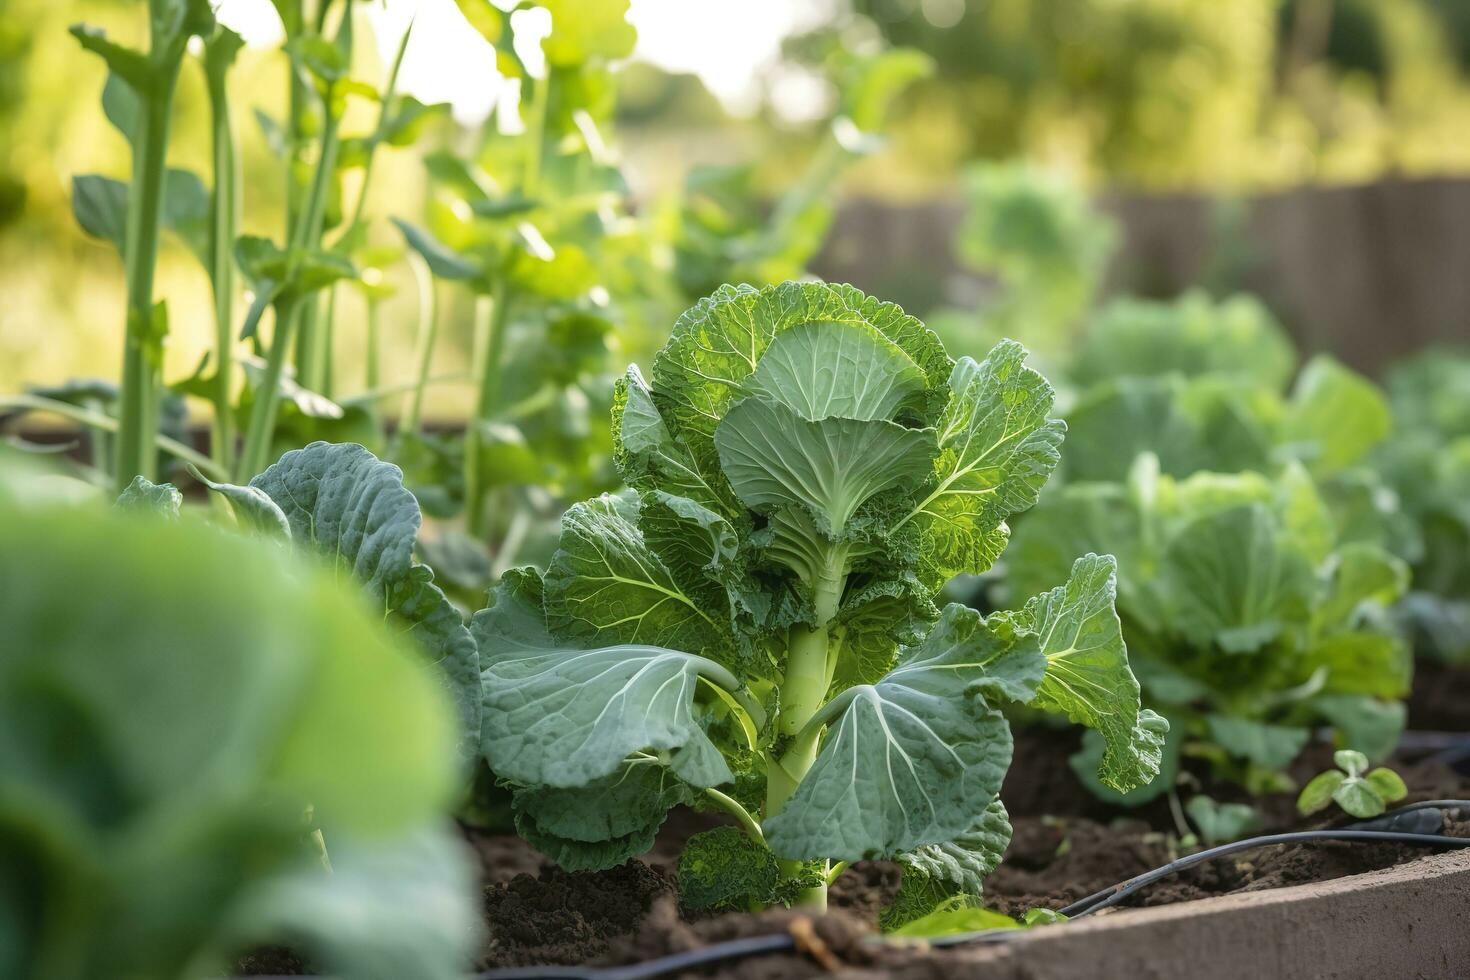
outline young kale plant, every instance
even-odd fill
[[[1002,342],[982,361],[952,360],[921,322],[848,286],[787,282],[767,289],[725,286],[680,317],[647,382],[635,366],[617,386],[613,425],[617,460],[631,491],[575,504],[563,518],[561,544],[543,576],[529,568],[510,571],[472,622],[484,663],[483,749],[491,769],[514,788],[517,827],[569,870],[609,867],[647,849],[671,805],[698,801],[730,812],[739,824],[692,838],[681,864],[684,901],[689,905],[757,907],[783,901],[822,907],[828,885],[850,860],[894,858],[906,866],[903,894],[885,921],[897,926],[958,895],[972,900],[1004,849],[1011,828],[997,795],[1011,756],[1011,736],[1000,706],[1012,701],[1063,714],[1100,731],[1107,746],[1098,776],[1121,792],[1156,775],[1165,723],[1140,707],[1113,605],[1115,566],[1111,556],[1081,555],[1067,579],[1014,611],[986,617],[956,604],[938,610],[933,598],[951,575],[987,569],[1007,544],[1006,517],[1031,505],[1057,460],[1065,426],[1049,417],[1054,393],[1016,343]]]
[[[1299,795],[1297,806],[1300,813],[1309,815],[1320,812],[1335,802],[1346,812],[1361,819],[1372,818],[1384,813],[1388,804],[1403,799],[1408,793],[1405,783],[1397,773],[1386,767],[1369,768],[1369,760],[1362,753],[1351,750],[1339,750],[1333,755],[1337,768],[1320,773],[1306,784]]]

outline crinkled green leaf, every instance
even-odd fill
[[[641,490],[658,490],[685,497],[728,517],[739,513],[740,507],[711,453],[708,459],[696,458],[690,450],[672,436],[656,405],[651,391],[635,365],[616,385],[613,415],[613,432],[615,459],[620,472],[629,485]]]
[[[1040,683],[1046,665],[1033,635],[992,629],[975,611],[951,604],[925,641],[902,652],[898,666],[876,684],[851,688],[818,714],[832,724],[815,762],[780,812],[767,818],[763,829],[778,857],[850,860],[892,856],[927,845],[949,842],[972,828],[975,815],[995,799],[1009,761],[1011,741],[1007,724],[985,695],[1027,701]]]
[[[1047,665],[1046,673],[1031,706],[1066,715],[1072,721],[1101,732],[1106,746],[1098,776],[1105,785],[1124,793],[1149,782],[1158,774],[1162,741],[1157,726],[1140,726],[1140,688],[1129,666],[1120,620],[1114,608],[1117,561],[1110,555],[1089,554],[1076,560],[1067,583],[1031,599],[1014,618],[1018,626],[1036,631]]]
[[[927,422],[938,417],[951,364],[936,336],[894,304],[873,300],[850,286],[791,282],[758,290],[749,286],[724,286],[682,315],[674,326],[672,336],[655,360],[653,378],[655,397],[668,429],[700,460],[713,453],[714,432],[733,404],[747,397],[746,384],[771,341],[782,332],[805,323],[870,326],[908,355],[923,371],[930,396],[919,417]]]
[[[982,363],[961,357],[950,378],[951,400],[938,426],[939,453],[934,462],[931,487],[909,516],[920,538],[921,568],[926,580],[938,584],[960,573],[976,574],[990,568],[1010,536],[1005,517],[1030,507],[1057,463],[1065,425],[1048,417],[1055,394],[1042,375],[1024,366],[1025,349],[1007,340],[996,346]]]
[[[120,510],[172,519],[178,519],[183,498],[179,490],[171,483],[155,484],[138,474],[116,500],[115,506]]]
[[[752,907],[770,904],[775,900],[782,873],[770,849],[754,841],[738,827],[724,826],[696,834],[687,841],[678,862],[678,882],[681,903],[687,908],[696,910],[717,909],[746,910]]]
[[[606,495],[571,506],[563,516],[560,546],[548,566],[545,578],[545,601],[549,624],[556,636],[576,646],[639,644],[674,647],[719,659],[729,658],[732,647],[727,613],[705,607],[676,581],[671,570],[648,546],[632,515],[621,512],[619,499]]]
[[[434,583],[432,570],[412,560],[421,517],[416,500],[404,487],[399,467],[381,461],[361,445],[318,443],[288,453],[248,484],[272,499],[286,517],[294,544],[315,552],[352,574],[380,607],[384,616],[399,629],[412,635],[430,661],[438,665],[440,678],[458,706],[463,727],[461,750],[469,758],[478,742],[481,713],[480,666],[476,644],[455,608]]]
[[[212,481],[191,466],[191,475],[209,489],[220,494],[228,503],[238,523],[262,534],[287,540],[291,540],[291,526],[283,511],[264,491],[252,486],[243,486]]]
[[[1172,722],[1150,709],[1141,709],[1134,739],[1139,744],[1158,744],[1159,774],[1147,782],[1122,794],[1099,779],[1099,773],[1106,771],[1104,763],[1107,747],[1103,736],[1095,730],[1084,730],[1082,747],[1068,759],[1069,767],[1081,782],[1100,800],[1113,805],[1130,808],[1138,807],[1158,798],[1174,788],[1180,767],[1180,758],[1185,736],[1184,726]]]

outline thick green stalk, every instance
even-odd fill
[[[227,472],[232,468],[235,435],[232,399],[234,361],[233,313],[235,294],[235,267],[233,249],[240,208],[240,196],[236,148],[223,70],[208,72],[211,115],[214,182],[209,269],[213,294],[216,332],[216,373],[214,389],[214,416],[211,451],[213,459]]]
[[[127,310],[120,411],[120,428],[116,451],[115,488],[120,494],[138,474],[152,479],[154,472],[155,403],[160,374],[160,339],[154,335],[153,285],[164,196],[166,156],[173,96],[180,63],[176,60],[156,74],[154,91],[140,94],[141,112],[134,144],[132,174],[128,198],[124,255],[127,290]]]
[[[487,486],[481,469],[480,428],[492,418],[497,405],[499,392],[501,351],[512,297],[502,276],[497,279],[490,297],[489,315],[477,331],[474,348],[481,353],[482,360],[477,369],[478,395],[475,414],[468,427],[465,440],[465,514],[468,533],[472,536],[483,537],[487,526],[486,502]]]
[[[775,816],[793,795],[814,762],[820,743],[820,726],[808,724],[825,704],[835,665],[830,653],[829,627],[836,614],[846,579],[846,549],[832,549],[827,553],[823,566],[816,570],[813,583],[815,626],[795,625],[789,632],[786,668],[780,688],[778,731],[791,739],[779,759],[768,757],[765,817]],[[799,894],[797,905],[823,911],[827,901],[826,881]],[[791,877],[801,872],[803,862],[780,860],[781,873]]]
[[[275,305],[275,327],[264,373],[256,393],[240,459],[238,471],[243,480],[262,472],[268,464],[279,398],[280,380],[283,373],[287,352],[291,347],[299,300],[282,300]]]

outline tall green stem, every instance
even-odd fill
[[[489,299],[490,308],[482,326],[476,329],[475,348],[483,357],[477,368],[478,395],[475,414],[466,432],[465,445],[465,513],[468,533],[476,537],[484,537],[487,525],[486,503],[487,487],[482,470],[480,443],[482,426],[493,417],[499,394],[501,351],[512,298],[504,277],[497,278]]]
[[[830,654],[829,627],[836,614],[846,580],[846,554],[844,549],[831,549],[814,575],[814,626],[796,625],[789,632],[786,670],[780,688],[778,731],[791,739],[779,758],[767,758],[766,818],[775,815],[792,796],[814,762],[820,743],[820,725],[807,725],[824,705],[832,681],[834,661]],[[825,881],[801,892],[797,901],[801,906],[816,909],[826,909],[827,886]],[[779,861],[783,875],[794,876],[803,871],[803,861]]]
[[[279,400],[279,389],[287,352],[291,347],[299,300],[292,299],[279,301],[275,307],[275,326],[265,370],[256,393],[240,459],[238,472],[243,480],[263,471],[267,465]]]
[[[115,489],[121,494],[136,475],[153,476],[156,417],[153,407],[159,385],[161,342],[155,331],[153,288],[166,173],[166,157],[172,101],[179,69],[178,59],[155,75],[155,88],[140,95],[140,118],[134,140],[132,177],[129,191],[124,254],[127,289],[127,309],[120,412],[120,427],[116,452]]]
[[[239,175],[235,141],[225,83],[225,71],[228,61],[220,65],[211,51],[205,55],[211,113],[214,184],[212,204],[209,270],[213,293],[216,335],[216,372],[213,397],[214,411],[211,451],[214,460],[228,472],[232,466],[235,436],[232,399],[233,377],[233,314],[235,294],[235,268],[233,248],[240,209]]]

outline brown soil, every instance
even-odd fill
[[[1415,663],[1413,687],[1408,702],[1409,729],[1423,731],[1470,732],[1470,666],[1453,667],[1427,658],[1418,658]]]
[[[481,855],[514,858],[485,865],[487,923],[492,937],[480,965],[481,969],[545,963],[623,964],[688,950],[709,943],[788,930],[801,916],[786,910],[690,917],[679,912],[673,869],[682,840],[719,819],[703,814],[676,810],[652,855],[605,873],[569,874],[544,863],[526,870],[527,846],[514,839],[471,835]],[[1174,859],[1167,802],[1120,818],[1088,797],[1074,797],[1064,778],[1066,750],[1046,746],[1057,733],[1041,733],[1024,754],[1031,778],[1011,777],[1005,790],[1016,797],[1015,835],[1003,865],[987,880],[987,905],[1013,915],[1038,906],[1057,908]],[[1398,845],[1323,842],[1263,849],[1208,862],[1144,890],[1124,904],[1153,905],[1330,879],[1391,866],[1424,854],[1424,849]],[[875,965],[914,955],[900,950],[878,951],[860,942],[898,886],[899,868],[883,861],[854,864],[832,887],[829,913],[812,924],[824,947],[846,965]],[[820,976],[824,971],[812,956],[783,953],[742,960],[702,975],[778,980]],[[1470,796],[1470,777],[1430,763],[1400,768],[1412,791],[1408,800]],[[1330,825],[1330,821],[1303,822],[1294,815],[1290,793],[1258,800],[1268,831]],[[1039,812],[1046,798],[1085,810],[1086,816],[1053,817]],[[1308,776],[1329,764],[1330,750],[1311,751],[1300,766]],[[1470,837],[1470,819],[1449,829]]]
[[[615,965],[637,962],[732,939],[792,931],[813,937],[800,945],[808,952],[771,954],[739,960],[695,975],[762,980],[796,980],[824,975],[819,959],[855,966],[879,966],[912,959],[912,951],[873,948],[862,941],[898,887],[900,869],[887,862],[861,862],[848,869],[831,888],[829,914],[812,920],[787,910],[690,916],[678,907],[674,869],[685,839],[722,819],[708,814],[676,809],[649,856],[605,872],[572,874],[556,868],[518,838],[464,829],[481,860],[488,941],[477,969],[556,964]],[[1012,810],[1015,833],[1004,863],[986,882],[987,906],[1014,915],[1035,907],[1057,908],[1177,858],[1173,818],[1164,799],[1126,815],[1111,811],[1078,788],[1065,762],[1074,745],[1062,732],[1019,731],[1017,756],[1028,764],[1008,776],[1003,796]],[[1391,866],[1424,854],[1424,849],[1400,845],[1323,842],[1261,849],[1207,862],[1141,891],[1124,904],[1155,905],[1330,879]],[[1398,766],[1411,789],[1408,800],[1470,797],[1470,776],[1431,762]],[[1295,815],[1292,794],[1277,794],[1256,800],[1266,832],[1332,825],[1330,820],[1303,821]],[[293,974],[307,971],[286,950],[260,950],[241,964],[241,973]],[[1300,781],[1330,765],[1330,748],[1313,746],[1293,770]],[[1470,837],[1469,818],[1448,829]],[[1212,786],[1218,800],[1231,795]]]

